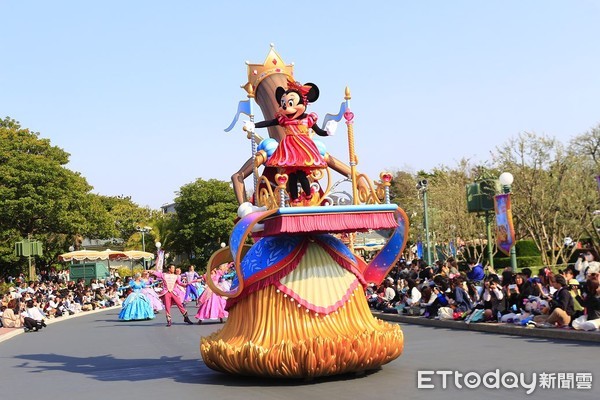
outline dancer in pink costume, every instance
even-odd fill
[[[224,318],[228,317],[228,313],[225,309],[226,300],[212,291],[208,285],[207,285],[199,300],[200,305],[197,313],[195,317],[199,320],[197,324],[202,324],[202,321],[208,319],[219,319],[222,323]],[[205,276],[205,279],[211,279],[218,287],[222,288],[220,282],[224,274],[227,272],[228,264],[222,264],[220,267],[212,271],[210,277]]]
[[[167,323],[167,327],[172,326],[172,320],[170,310],[172,303],[176,305],[184,317],[184,322],[188,324],[193,324],[193,322],[189,319],[188,314],[181,300],[176,291],[177,285],[184,286],[186,285],[181,282],[180,276],[175,273],[175,264],[170,264],[167,268],[167,272],[164,273],[159,271],[150,271],[150,273],[163,280],[163,290],[159,294],[164,304],[166,313]]]
[[[153,310],[155,314],[159,311],[164,309],[163,304],[155,288],[150,286],[155,282],[150,276],[149,271],[143,271],[141,274],[141,280],[147,285],[141,291],[149,300]]]
[[[180,278],[180,282],[176,284],[176,286],[174,291],[179,298],[183,304],[185,304],[185,300],[186,288],[188,284],[185,274],[182,274],[182,272],[181,268],[177,267],[175,270],[175,274],[179,276]]]

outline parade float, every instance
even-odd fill
[[[318,98],[318,87],[311,83],[301,83],[295,80],[292,65],[286,65],[272,46],[264,64],[248,64],[247,100],[240,102],[236,116],[226,132],[234,128],[241,113],[249,116],[243,127],[251,144],[251,156],[231,178],[240,205],[237,222],[230,236],[229,245],[214,253],[209,261],[208,272],[225,263],[234,263],[236,275],[229,291],[225,292],[208,280],[211,290],[227,298],[228,319],[221,330],[201,339],[200,348],[205,364],[215,370],[237,375],[310,379],[315,377],[358,372],[375,369],[399,357],[403,350],[403,333],[398,325],[390,324],[373,317],[363,291],[368,283],[380,284],[400,257],[405,245],[408,231],[408,220],[403,210],[389,200],[390,173],[382,173],[376,183],[357,170],[357,158],[354,147],[353,113],[350,109],[350,91],[347,87],[339,113],[326,115],[320,128],[316,115],[306,108]],[[356,233],[380,229],[391,231],[388,241],[378,254],[368,263],[353,251],[353,238]],[[313,135],[328,136],[342,118],[346,124],[349,152],[349,166],[332,156]],[[347,199],[335,193],[340,181],[334,181],[334,171],[352,186]],[[251,176],[254,186],[251,199],[247,201],[244,181]],[[254,114],[257,104],[266,120],[254,123]],[[266,127],[269,137],[264,139],[257,133]]]

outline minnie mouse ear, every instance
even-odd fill
[[[319,89],[316,84],[312,83],[307,83],[303,86],[309,88],[309,89],[308,93],[306,95],[308,102],[315,102],[319,97],[320,93]]]

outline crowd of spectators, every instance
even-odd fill
[[[474,260],[468,260],[463,269],[452,256],[443,262],[437,261],[431,266],[418,258],[408,262],[401,260],[390,273],[381,285],[369,284],[365,291],[370,307],[385,313],[394,313],[425,318],[461,320],[467,322],[511,323],[533,328],[566,328],[591,331],[600,329],[600,314],[599,263],[594,261],[590,253],[583,253],[577,263],[555,273],[548,267],[540,268],[536,275],[527,267],[517,272],[508,267],[498,272],[489,267],[485,268]]]
[[[68,270],[46,274],[41,274],[36,281],[26,281],[23,275],[8,280],[11,285],[6,293],[2,293],[2,298],[0,302],[0,326],[10,328],[24,328],[26,332],[38,331],[45,327],[47,319],[58,318],[64,316],[97,309],[121,305],[125,294],[118,289],[124,284],[119,276],[112,276],[106,279],[91,279],[88,284],[83,278],[73,281],[69,279]]]

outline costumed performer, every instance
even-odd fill
[[[119,320],[123,320],[127,321],[132,320],[141,320],[152,319],[155,317],[154,312],[149,299],[141,290],[147,287],[146,283],[141,278],[141,274],[137,272],[129,282],[127,286],[122,286],[119,291],[130,287],[131,291],[123,303],[122,308],[119,314]]]
[[[177,283],[175,288],[175,292],[183,304],[185,304],[186,288],[188,284],[187,279],[185,274],[183,274],[181,268],[177,267],[175,270],[175,274],[179,276],[180,278],[180,283]]]
[[[163,304],[158,294],[162,290],[159,288],[157,292],[155,285],[159,282],[155,282],[150,276],[149,272],[146,270],[142,272],[141,279],[146,285],[146,287],[142,288],[141,292],[146,295],[151,304],[154,313],[164,309]]]
[[[292,204],[297,206],[301,203],[298,192],[298,182],[304,191],[304,199],[309,202],[312,198],[309,176],[313,170],[327,168],[327,163],[317,145],[312,139],[310,129],[320,136],[328,136],[334,133],[336,124],[334,120],[323,130],[316,124],[318,116],[314,113],[307,114],[306,110],[309,103],[317,100],[319,96],[319,88],[313,83],[302,84],[288,78],[287,89],[279,86],[275,92],[275,99],[279,105],[279,109],[274,119],[255,123],[247,122],[245,126],[247,130],[253,131],[254,127],[261,128],[275,126],[282,126],[286,134],[266,162],[266,167],[275,167],[288,174],[288,190]],[[275,141],[269,138],[263,145],[268,145],[269,141]]]
[[[190,265],[188,271],[184,273],[186,280],[188,284],[186,287],[186,291],[184,300],[185,302],[192,301],[196,301],[199,297],[199,295],[196,284],[200,277],[198,273],[193,269],[195,269],[194,265]]]
[[[184,318],[184,322],[188,324],[193,324],[193,322],[189,319],[188,314],[180,298],[176,292],[176,285],[185,286],[181,281],[180,276],[175,273],[175,264],[169,264],[167,268],[167,272],[154,271],[153,269],[150,273],[163,280],[163,290],[159,294],[164,304],[166,313],[167,327],[172,326],[172,319],[170,311],[173,302],[177,306]]]
[[[222,290],[226,292],[229,291],[232,285],[232,281],[236,274],[235,270],[235,266],[233,262],[232,262],[228,264],[227,263],[227,267],[224,267],[224,273],[221,277],[219,281],[219,286]]]
[[[221,296],[213,292],[211,288],[207,285],[199,300],[199,308],[195,317],[198,319],[198,325],[202,324],[202,321],[208,319],[218,319],[223,323],[223,318],[227,318],[228,314],[225,310],[226,300]],[[228,264],[223,264],[211,271],[210,278],[205,275],[205,279],[211,279],[213,283],[222,289],[222,278],[226,273],[228,269]]]

